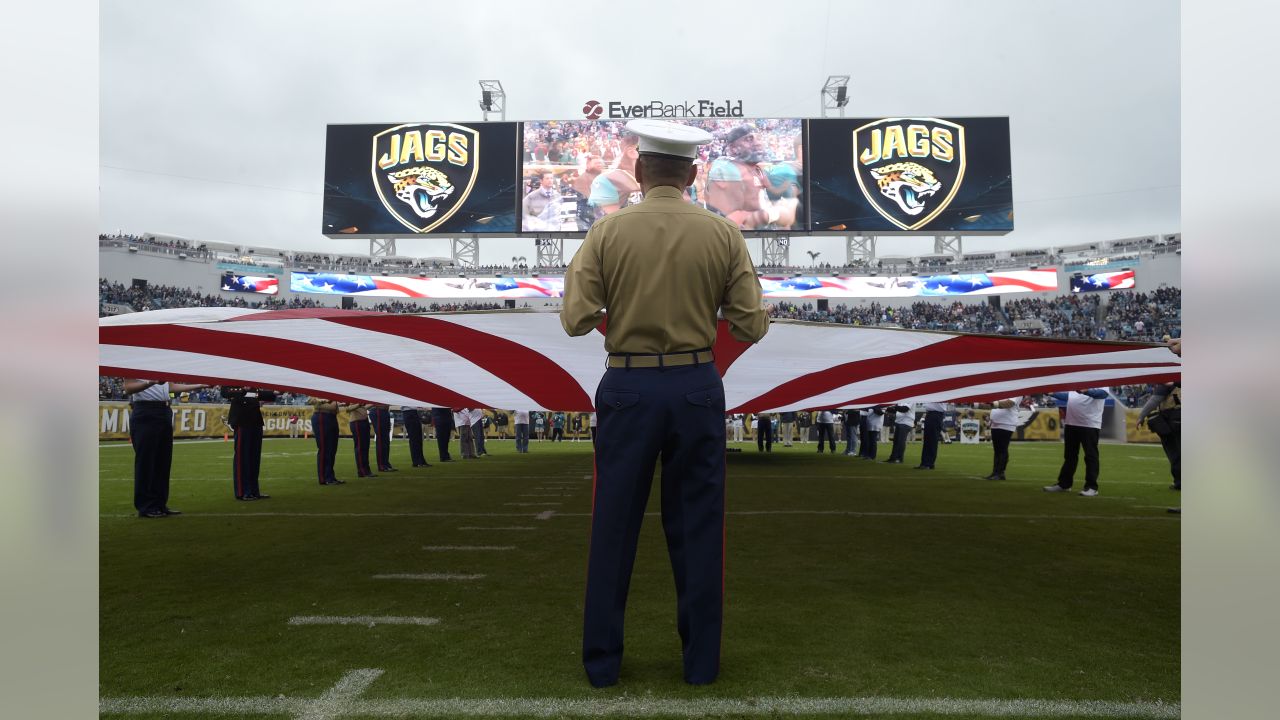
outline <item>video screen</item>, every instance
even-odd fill
[[[517,197],[517,122],[505,123],[416,123],[385,125],[331,125],[327,127],[322,233],[331,238],[380,238],[453,233],[511,233],[517,229],[513,210]]]
[[[523,124],[522,172],[523,184],[519,213],[522,232],[585,232],[601,217],[643,200],[634,172],[638,151],[638,138],[625,130],[625,120],[527,122]],[[804,153],[803,122],[799,119],[757,119],[723,118],[678,120],[712,133],[713,141],[699,148],[698,175],[693,186],[684,189],[687,200],[729,219],[745,232],[799,231],[806,228],[803,167]]]
[[[997,235],[1014,230],[1009,124],[1008,117],[896,118],[830,118],[809,120],[807,141],[811,145],[809,199],[812,232],[827,232],[891,234],[940,232]]]

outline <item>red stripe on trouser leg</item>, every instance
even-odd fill
[[[242,454],[241,450],[242,442],[242,435],[238,428],[233,429],[234,435],[234,450],[233,471],[235,496],[238,498],[243,496],[243,479]]]

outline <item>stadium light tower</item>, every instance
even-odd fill
[[[850,79],[850,75],[834,75],[828,77],[820,93],[822,112],[822,117],[828,117],[834,110],[839,117],[844,117],[844,109],[848,103],[848,84]]]
[[[488,122],[490,114],[497,113],[500,120],[505,121],[505,93],[499,80],[480,80],[479,84],[481,89],[480,107],[483,113],[483,119]]]

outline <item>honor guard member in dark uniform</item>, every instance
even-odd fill
[[[662,518],[677,591],[677,625],[683,648],[684,679],[691,684],[711,683],[718,676],[723,610],[725,435],[723,386],[710,349],[717,334],[717,309],[722,311],[735,338],[756,343],[768,330],[759,284],[741,232],[730,221],[684,201],[681,193],[697,177],[692,164],[697,146],[711,141],[711,135],[699,129],[660,120],[641,119],[626,125],[640,140],[636,175],[646,198],[595,222],[567,270],[561,323],[570,336],[592,333],[607,316],[607,368],[594,397],[598,415],[593,512],[584,611],[583,662],[590,683],[600,688],[618,681],[622,659],[625,604],[656,459],[662,456]]]
[[[240,386],[225,386],[220,389],[222,396],[231,402],[227,422],[234,430],[233,477],[233,489],[237,500],[250,501],[271,498],[260,492],[259,477],[264,421],[259,404],[264,401],[270,402],[276,398],[276,392]]]
[[[423,427],[420,413],[418,408],[402,407],[402,416],[410,452],[413,467],[429,467],[430,465],[425,459],[423,452]]]
[[[345,483],[336,478],[334,470],[338,448],[339,428],[337,417],[339,406],[335,401],[314,397],[309,399],[309,403],[314,407],[311,422],[317,449],[316,463],[318,482],[322,485],[336,485]]]
[[[431,407],[431,417],[437,443],[440,462],[453,462],[449,450],[449,446],[452,434],[454,430],[453,412],[451,408]]]
[[[208,387],[202,384],[172,384],[160,381],[127,378],[124,382],[124,391],[131,396],[130,439],[135,454],[134,475],[134,505],[141,518],[159,518],[182,513],[168,507],[173,439],[173,418],[170,406],[170,393],[191,391]]]
[[[375,452],[377,467],[380,472],[392,472],[397,470],[392,466],[389,461],[391,437],[391,416],[389,406],[385,405],[369,405],[368,415],[372,427],[375,444]]]
[[[927,402],[922,405],[925,412],[923,428],[923,444],[920,464],[914,469],[934,469],[946,411],[946,403]]]

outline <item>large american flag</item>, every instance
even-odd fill
[[[100,372],[106,375],[223,384],[246,384],[347,401],[396,405],[592,411],[595,388],[605,370],[604,328],[574,339],[564,334],[556,313],[516,312],[409,315],[327,309],[268,311],[233,308],[188,308],[135,313],[100,319]],[[722,322],[714,349],[730,412],[764,412],[862,406],[893,402],[982,401],[1055,390],[1179,380],[1181,360],[1165,347],[1145,344],[976,335],[776,321],[760,344],[736,342]]]

